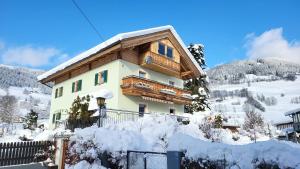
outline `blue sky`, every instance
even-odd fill
[[[228,0],[202,1],[191,0],[187,1],[154,0],[148,1],[134,0],[122,1],[112,0],[108,1],[92,0],[75,0],[97,28],[103,38],[107,39],[118,33],[165,25],[173,25],[186,44],[192,43],[201,43],[205,45],[205,52],[207,63],[209,67],[239,59],[252,58],[279,54],[284,55],[292,55],[288,58],[299,59],[300,49],[299,41],[300,37],[300,1],[294,0],[278,1],[249,1]],[[31,0],[24,1],[10,0],[1,0],[0,5],[0,62],[4,64],[18,65],[44,69],[49,69],[81,52],[102,42],[73,4],[71,0],[53,0],[49,1]],[[268,53],[271,49],[275,49],[272,53]]]

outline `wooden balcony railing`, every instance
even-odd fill
[[[174,61],[174,60],[153,52],[152,52],[149,51],[142,54],[140,62],[140,65],[159,72],[170,75],[179,77],[180,75],[180,64]]]
[[[122,86],[121,84],[122,91],[124,95],[139,96],[143,97],[142,98],[154,101],[172,104],[174,103],[179,104],[190,104],[192,100],[191,96],[191,92],[187,91],[183,89],[165,84],[152,80],[135,76],[129,76],[122,79]]]

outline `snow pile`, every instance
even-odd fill
[[[54,130],[48,130],[47,128],[45,129],[36,128],[33,130],[27,129],[23,129],[23,125],[19,123],[15,123],[14,126],[13,131],[4,134],[3,137],[0,137],[0,142],[19,142],[24,141],[24,138],[26,138],[26,140],[39,141],[53,140],[55,135],[69,134],[70,134],[70,130],[65,130],[62,128],[58,128]]]
[[[118,164],[124,165],[126,160],[126,151],[131,150],[148,151],[165,152],[169,150],[184,151],[187,158],[194,160],[200,158],[212,160],[221,160],[225,158],[229,165],[237,165],[241,168],[250,168],[258,163],[263,161],[277,164],[281,167],[300,167],[300,159],[298,158],[300,154],[300,147],[292,143],[281,142],[272,140],[270,141],[260,141],[255,144],[246,144],[252,142],[247,134],[242,132],[233,134],[230,130],[218,129],[221,143],[217,143],[205,138],[203,133],[199,128],[199,122],[202,119],[203,115],[192,116],[190,124],[186,125],[179,124],[176,119],[170,116],[159,116],[153,115],[142,118],[135,122],[126,122],[115,125],[111,125],[101,128],[94,126],[88,128],[75,130],[75,135],[70,138],[70,154],[78,157],[69,159],[74,160],[69,167],[75,169],[84,164],[92,169],[95,163],[99,163],[99,154],[108,152],[111,157],[120,162]],[[265,140],[269,138],[262,135],[259,140]],[[238,141],[234,141],[232,137],[239,137]],[[229,145],[231,144],[245,144],[243,145]]]
[[[230,145],[222,143],[213,143],[197,139],[187,135],[181,133],[177,133],[172,136],[169,140],[168,150],[174,151],[184,151],[186,157],[194,160],[201,159],[207,159],[216,161],[225,159],[229,166],[238,166],[245,169],[250,168],[258,162],[265,161],[263,162],[274,164],[274,163],[278,164],[280,168],[292,167],[293,168],[300,168],[300,146],[295,144],[282,142],[273,140],[243,145]]]

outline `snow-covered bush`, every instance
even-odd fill
[[[243,168],[251,168],[260,164],[268,164],[272,161],[279,166],[294,166],[298,163],[300,166],[300,159],[292,157],[288,160],[292,160],[291,165],[283,160],[286,160],[282,154],[289,156],[296,151],[291,151],[289,145],[284,143],[273,141],[269,141],[262,143],[235,146],[228,144],[246,144],[251,142],[249,137],[250,133],[244,130],[241,130],[233,135],[230,130],[226,130],[221,128],[215,129],[212,121],[205,115],[195,113],[195,115],[188,115],[191,121],[188,125],[180,125],[175,118],[169,116],[153,115],[148,115],[133,122],[125,122],[117,125],[113,124],[100,128],[94,126],[88,128],[75,130],[75,135],[70,138],[69,152],[68,157],[68,169],[99,167],[104,166],[104,162],[112,168],[118,168],[126,165],[126,151],[128,150],[165,152],[169,150],[179,150],[185,152],[185,162],[186,166],[191,166],[190,163],[197,164],[201,164],[201,166],[215,166],[225,159],[227,167],[237,165]],[[200,125],[207,127],[210,135],[210,139],[206,139],[206,134],[199,129]],[[257,134],[258,138],[266,138],[263,134]],[[208,128],[205,124],[211,124]],[[300,149],[299,145],[297,149]]]
[[[181,151],[185,152],[185,166],[193,166],[197,169],[208,168],[236,168],[249,169],[262,167],[267,166],[277,166],[280,168],[298,168],[300,165],[300,149],[299,145],[292,143],[276,141],[274,140],[249,144],[243,145],[230,145],[222,143],[213,143],[201,140],[182,134],[178,133],[173,135],[170,139],[169,143],[168,150],[175,151]]]

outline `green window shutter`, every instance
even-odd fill
[[[76,92],[75,91],[75,82],[73,82],[72,85],[72,93]]]
[[[96,73],[95,76],[95,87],[98,83],[98,73]]]
[[[56,118],[55,120],[55,114],[53,114],[52,123],[55,123]]]
[[[78,89],[77,87],[78,90],[76,91],[81,91],[82,87],[82,80],[79,80],[78,83]]]
[[[59,90],[59,96],[60,98],[63,94],[63,87],[60,87]]]
[[[103,79],[105,80],[102,80],[106,83],[107,82],[107,78],[108,72],[106,69],[103,73]]]
[[[55,98],[59,97],[58,96],[58,89],[56,89],[55,92]]]
[[[56,118],[56,120],[60,120],[61,118],[61,113],[57,113]]]

